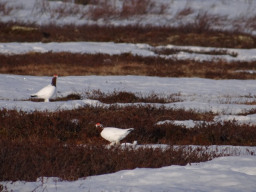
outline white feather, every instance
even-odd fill
[[[43,88],[36,93],[31,95],[31,97],[34,97],[44,99],[45,102],[49,102],[49,99],[53,97],[55,95],[56,89],[56,81],[58,76],[56,75],[55,74],[52,80],[52,83]]]
[[[112,143],[110,145],[116,144],[120,144],[120,141],[126,137],[130,132],[134,130],[134,128],[123,129],[112,127],[107,127],[103,128],[103,129],[100,134],[103,138]]]
[[[44,99],[45,102],[49,102],[49,99],[55,94],[56,88],[57,87],[53,86],[51,84],[43,88],[36,93],[31,96],[33,96],[39,98]]]

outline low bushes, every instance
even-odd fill
[[[42,176],[51,177],[59,177],[66,180],[74,180],[79,178],[88,176],[114,172],[125,169],[132,169],[138,167],[160,167],[170,165],[185,165],[189,163],[207,161],[217,156],[214,152],[207,152],[203,149],[199,148],[177,147],[173,148],[172,145],[189,145],[193,144],[198,145],[256,145],[256,132],[254,126],[244,125],[240,125],[235,122],[226,122],[223,124],[218,123],[212,124],[204,123],[192,129],[186,129],[185,127],[172,124],[155,125],[157,122],[165,119],[174,120],[185,120],[189,119],[209,121],[213,121],[213,113],[202,114],[191,111],[178,110],[162,108],[157,108],[150,106],[140,106],[136,107],[132,106],[124,107],[113,106],[109,107],[86,107],[74,110],[53,112],[36,112],[30,113],[13,110],[0,109],[0,180],[9,180],[14,181],[18,180],[33,181]],[[153,148],[149,147],[145,148],[144,147],[134,148],[117,146],[111,147],[106,147],[107,142],[101,138],[95,126],[96,122],[100,122],[107,126],[112,126],[125,128],[132,127],[136,129],[121,142],[132,142],[136,140],[140,144],[169,144],[169,147],[163,149],[159,147]]]
[[[111,148],[107,148],[97,145],[93,145],[79,146],[70,144],[68,145],[63,145],[63,143],[57,142],[46,143],[16,142],[0,140],[0,163],[0,180],[5,181],[9,180],[14,181],[18,180],[29,181],[34,181],[38,178],[43,176],[50,177],[58,177],[67,180],[74,180],[83,177],[94,175],[110,173],[126,169],[132,169],[138,167],[149,167],[156,168],[169,165],[185,165],[189,163],[206,161],[211,159],[216,156],[210,153],[206,153],[200,150],[185,150],[181,147],[177,149],[170,147],[163,150],[159,148],[141,148],[137,149],[116,147]]]
[[[179,94],[172,94],[166,97],[162,96],[162,97],[154,93],[148,94],[149,95],[144,95],[137,93],[136,94],[134,93],[123,91],[115,91],[111,93],[104,93],[99,90],[91,90],[93,91],[88,91],[86,92],[84,97],[87,98],[91,99],[98,100],[101,102],[109,104],[118,103],[167,103],[178,102],[182,100],[179,97],[178,99]]]
[[[136,128],[123,142],[132,142],[135,140],[142,144],[146,144],[153,143],[187,145],[191,144],[200,145],[247,145],[251,146],[256,144],[256,140],[255,127],[248,125],[242,125],[235,122],[215,123],[207,123],[213,120],[214,116],[211,112],[203,114],[192,111],[185,111],[181,109],[167,109],[163,107],[158,108],[150,106],[134,106],[120,107],[113,105],[109,107],[86,107],[79,109],[69,111],[49,112],[36,112],[30,113],[22,112],[18,112],[14,110],[0,110],[0,139],[6,139],[11,141],[38,142],[52,141],[57,142],[83,144],[105,144],[109,143],[100,137],[99,133],[95,128],[95,124],[99,122],[106,126],[111,126],[125,128]],[[201,124],[192,129],[188,129],[182,126],[178,126],[173,124],[167,124],[157,125],[157,122],[167,120],[190,120],[205,121],[206,123]]]
[[[64,52],[60,53],[54,53],[50,52],[48,53],[30,53],[18,55],[0,55],[1,64],[0,69],[0,73],[16,74],[23,75],[46,75],[51,76],[56,73],[60,76],[87,75],[141,75],[150,76],[173,77],[197,77],[219,79],[255,79],[255,75],[252,73],[246,73],[246,70],[252,70],[255,66],[255,62],[245,62],[239,61],[231,63],[223,60],[213,61],[201,61],[187,60],[167,59],[159,57],[149,57],[135,56],[127,53],[119,55],[95,54],[86,54],[68,53]],[[231,53],[221,52],[220,54],[233,54]]]
[[[204,120],[208,121],[213,119],[213,114],[209,113],[205,114],[200,114],[193,111],[185,111],[181,109],[176,110],[172,109],[158,108],[150,106],[134,106],[120,107],[113,105],[109,107],[86,107],[79,109],[69,111],[49,112],[37,112],[29,113],[20,111],[20,112],[13,110],[0,110],[0,138],[4,138],[12,140],[25,140],[40,141],[45,139],[50,140],[67,142],[86,143],[107,143],[100,138],[99,134],[95,128],[95,124],[99,122],[106,126],[112,126],[125,128],[134,127],[135,131],[127,137],[128,141],[138,140],[139,143],[157,143],[161,141],[162,138],[162,134],[164,138],[166,128],[162,128],[155,125],[158,121],[164,120],[167,118],[171,120],[173,119],[180,120],[192,119],[197,120]],[[154,132],[159,129],[159,135]]]
[[[178,45],[186,45],[214,47],[235,48],[254,48],[256,45],[256,37],[252,35],[234,31],[229,32],[212,30],[212,29],[197,28],[193,25],[189,25],[176,27],[167,27],[141,26],[137,25],[133,26],[108,26],[86,25],[79,26],[71,25],[57,26],[59,25],[51,24],[42,26],[38,26],[30,24],[20,23],[0,23],[0,29],[1,27],[0,36],[1,42],[41,42],[58,42],[81,41],[112,42],[141,43],[146,43],[154,46],[171,44]],[[25,30],[27,29],[35,29],[33,30]]]

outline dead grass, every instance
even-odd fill
[[[200,145],[234,145],[251,146],[255,145],[256,137],[255,126],[237,124],[235,121],[226,122],[223,124],[219,123],[211,124],[206,123],[199,125],[193,129],[187,129],[182,126],[170,124],[156,125],[157,121],[170,120],[189,120],[212,121],[215,116],[211,113],[198,113],[194,111],[185,111],[181,109],[174,110],[162,107],[158,108],[151,106],[134,106],[120,107],[113,105],[109,107],[86,107],[79,109],[68,111],[63,111],[51,113],[43,112],[37,112],[31,113],[3,110],[1,110],[0,133],[0,139],[6,139],[12,141],[24,141],[22,142],[32,141],[37,142],[46,141],[82,144],[102,144],[107,142],[101,138],[95,127],[95,123],[100,122],[106,126],[110,126],[126,128],[132,127],[136,129],[122,142],[137,140],[139,144],[157,143],[177,145],[187,145],[191,144]]]
[[[0,158],[2,162],[0,166],[0,181],[15,181],[19,180],[26,181],[35,181],[37,178],[45,176],[50,177],[58,177],[65,180],[75,180],[84,177],[95,175],[111,173],[121,170],[128,169],[133,169],[139,167],[149,167],[156,168],[169,165],[185,165],[189,163],[200,162],[210,160],[217,155],[205,153],[199,150],[191,150],[186,151],[182,148],[178,149],[168,148],[164,151],[158,148],[154,149],[150,148],[145,149],[141,148],[136,150],[132,149],[112,148],[108,149],[101,146],[90,145],[82,146],[81,147],[71,144],[65,146],[61,143],[57,142],[49,143],[40,143],[28,142],[24,143],[20,142],[9,142],[5,140],[0,140],[1,153]]]
[[[93,20],[112,18],[117,17],[115,16],[119,14],[118,13],[115,7],[116,6],[112,4],[111,1],[105,0],[98,0],[94,2],[92,7],[89,10],[87,14],[89,17],[90,18]]]
[[[126,128],[134,126],[135,130],[122,142],[130,142],[137,140],[139,144],[148,143],[158,143],[176,145],[186,145],[190,144],[201,145],[211,145],[215,144],[230,145],[255,145],[256,137],[255,127],[247,125],[239,125],[234,122],[227,122],[223,124],[202,124],[193,129],[186,129],[181,126],[176,126],[171,124],[155,125],[157,121],[167,119],[176,119],[183,120],[187,119],[200,120],[213,120],[213,114],[201,114],[191,111],[177,110],[161,108],[156,108],[151,106],[127,107],[122,107],[112,106],[108,108],[94,107],[86,107],[70,111],[48,112],[36,112],[30,113],[12,110],[0,109],[0,176],[0,180],[15,180],[33,181],[40,177],[59,177],[66,180],[74,180],[79,178],[88,176],[115,172],[124,169],[132,169],[138,167],[151,167],[155,168],[170,165],[185,165],[189,163],[206,161],[216,156],[214,153],[207,153],[202,149],[187,149],[180,147],[175,149],[171,146],[165,150],[158,148],[141,148],[137,149],[116,147],[110,148],[106,148],[102,145],[108,143],[99,136],[99,132],[94,128],[95,122],[101,122],[106,125]]]
[[[246,27],[250,33],[255,27],[255,16],[253,15],[249,18],[242,16],[230,21],[226,16],[222,16],[211,14],[206,11],[198,11],[194,21],[185,25],[181,23],[178,27],[136,26],[89,26],[85,25],[81,26],[70,25],[58,26],[54,23],[42,26],[37,26],[32,24],[18,23],[0,23],[1,30],[0,33],[0,42],[6,42],[15,41],[24,42],[43,41],[41,42],[64,41],[105,41],[139,43],[147,43],[153,45],[164,45],[168,44],[183,45],[191,45],[215,47],[250,48],[254,48],[256,44],[256,40],[255,36],[240,31]],[[59,3],[59,6],[51,7],[48,0],[36,0],[31,11],[31,16],[39,16],[46,14],[52,18],[63,19],[70,16],[76,16],[81,19],[90,19],[107,21],[111,19],[122,19],[136,17],[143,15],[150,14],[160,15],[165,13],[167,9],[172,4],[160,4],[151,0],[127,0],[121,1],[121,5],[117,5],[116,1],[98,0],[89,0],[63,1],[66,3]],[[180,20],[184,17],[189,17],[195,13],[188,2],[177,14],[173,20]],[[0,2],[0,10],[3,15],[8,15],[20,7],[8,7],[6,1]],[[38,31],[29,32],[19,31],[12,31],[12,25],[27,27],[38,28]],[[216,30],[212,26],[218,27],[228,22],[235,28],[233,31]],[[88,9],[84,9],[82,5],[86,5]]]
[[[51,24],[43,26],[38,26],[19,23],[0,23],[0,42],[7,42],[15,41],[20,42],[36,42],[40,41],[44,42],[77,41],[101,41],[105,42],[109,41],[116,42],[141,43],[146,43],[152,45],[164,45],[168,44],[181,45],[207,46],[212,47],[241,48],[254,48],[256,45],[256,37],[251,35],[232,31],[234,32],[227,32],[215,31],[212,29],[196,29],[193,25],[181,26],[176,28],[168,27],[136,26],[121,26],[117,27],[111,26],[76,26],[72,25],[58,26]],[[17,26],[37,28],[38,30],[31,31],[17,30],[12,30],[12,26]]]
[[[234,62],[230,63],[222,60],[214,61],[201,61],[168,59],[157,57],[147,57],[135,56],[131,54],[112,55],[98,54],[83,54],[61,53],[54,53],[50,52],[48,53],[31,53],[20,55],[0,55],[1,64],[0,69],[0,73],[8,74],[31,75],[46,75],[50,76],[55,73],[61,76],[78,75],[143,75],[150,76],[173,77],[197,77],[219,79],[255,79],[255,75],[251,73],[244,73],[243,70],[251,70],[255,68],[255,62]],[[223,52],[217,53],[215,52],[211,54],[233,54],[231,53]],[[166,54],[177,50],[159,50],[162,51],[167,51]]]
[[[125,0],[122,6],[121,12],[120,15],[121,17],[125,17],[141,15],[151,13],[154,7],[155,7],[155,3],[150,0]],[[159,12],[158,14],[160,14]]]
[[[132,127],[136,129],[122,142],[132,142],[136,139],[139,144],[151,144],[156,143],[175,145],[235,145],[254,146],[256,139],[256,132],[254,126],[244,125],[240,125],[235,122],[226,122],[223,124],[202,124],[193,129],[187,129],[182,126],[178,126],[170,124],[156,125],[157,122],[165,119],[186,120],[190,119],[195,120],[199,120],[212,121],[214,115],[210,113],[203,114],[192,111],[176,110],[163,108],[157,108],[150,106],[124,107],[112,106],[107,108],[97,107],[86,107],[74,110],[53,112],[35,112],[31,113],[4,109],[0,110],[0,181],[13,180],[34,181],[39,177],[59,177],[66,180],[74,180],[83,177],[114,172],[125,169],[132,169],[138,167],[160,167],[170,165],[185,165],[189,163],[206,161],[215,157],[215,153],[207,153],[202,149],[187,149],[180,147],[175,149],[171,146],[165,150],[158,148],[141,148],[137,149],[116,147],[110,148],[106,148],[102,145],[108,143],[100,137],[99,133],[95,127],[95,122],[100,122],[107,126],[112,126],[125,128]]]
[[[178,98],[179,94],[172,94],[166,97],[162,97],[154,93],[153,93],[146,95],[138,94],[140,93],[135,94],[130,92],[122,91],[116,91],[109,93],[104,93],[99,90],[91,90],[93,91],[88,91],[86,92],[84,97],[86,98],[98,100],[104,103],[110,104],[117,103],[166,103],[179,102],[182,100]]]
[[[151,50],[155,52],[155,53],[160,54],[168,55],[177,54],[181,52],[191,53],[200,54],[205,55],[203,54],[210,55],[225,55],[233,57],[237,57],[238,53],[234,52],[229,52],[228,50],[224,49],[215,49],[207,51],[203,50],[194,50],[183,48],[156,48]]]
[[[201,120],[206,120],[208,121],[213,119],[213,114],[209,113],[205,114],[200,114],[193,111],[176,110],[161,108],[160,109],[150,106],[137,106],[119,107],[114,105],[108,108],[96,107],[97,108],[89,107],[69,111],[55,112],[57,113],[35,112],[30,114],[25,112],[12,111],[2,110],[1,112],[0,133],[0,137],[12,140],[21,140],[25,141],[34,140],[40,141],[41,140],[69,141],[74,141],[78,143],[100,143],[104,141],[99,142],[99,136],[95,128],[95,123],[100,122],[106,125],[126,128],[131,127],[135,127],[134,135],[133,139],[141,143],[151,143],[160,142],[156,139],[159,135],[154,135],[155,124],[159,121],[167,118],[172,119],[184,120],[188,119]]]
[[[178,19],[180,19],[189,15],[195,12],[195,10],[194,10],[187,4],[186,6],[177,12],[176,17]]]
[[[64,97],[58,97],[55,99],[50,99],[51,102],[60,101],[80,100],[85,98],[88,99],[97,100],[104,103],[108,104],[123,103],[168,103],[179,102],[183,101],[179,98],[179,93],[168,95],[170,96],[162,96],[162,97],[154,93],[146,94],[148,95],[143,95],[140,93],[134,93],[123,91],[116,91],[109,93],[104,93],[99,90],[88,90],[83,94],[73,93],[68,95]],[[37,102],[44,102],[44,99],[30,98],[30,101]]]

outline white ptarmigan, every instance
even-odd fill
[[[130,132],[134,130],[134,128],[123,129],[119,128],[111,127],[103,127],[103,125],[99,123],[98,122],[95,126],[100,129],[101,129],[101,131],[100,135],[105,139],[110,142],[110,145],[119,144],[120,144],[120,141],[126,137]]]
[[[56,85],[57,77],[59,76],[55,75],[54,75],[52,79],[52,80],[51,84],[48,85],[40,90],[36,93],[31,95],[31,97],[39,98],[44,99],[44,102],[49,102],[49,99],[55,94],[56,90]]]

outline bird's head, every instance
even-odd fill
[[[99,123],[96,123],[95,126],[97,128],[101,128],[102,130],[103,126],[103,125]]]
[[[55,74],[52,79],[52,83],[51,84],[56,87],[56,82],[58,77],[59,76]]]

